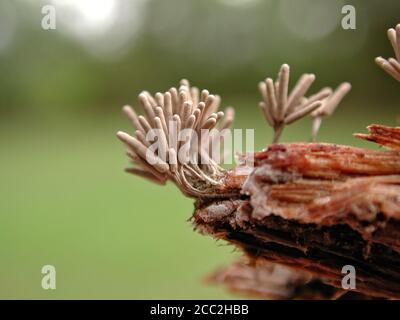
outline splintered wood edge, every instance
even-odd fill
[[[367,127],[369,134],[365,134],[357,133],[352,136],[364,140],[374,142],[380,145],[388,148],[394,150],[400,150],[400,127],[391,127],[375,124],[374,124]]]

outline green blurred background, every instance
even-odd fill
[[[375,65],[373,60],[377,55],[393,56],[385,31],[400,21],[400,2],[396,0],[343,1],[321,0],[130,0],[51,0],[43,1],[1,0],[0,7],[0,298],[52,299],[77,298],[133,298],[230,298],[223,289],[205,285],[201,279],[216,267],[227,264],[237,256],[232,247],[194,233],[188,220],[193,210],[193,201],[183,197],[173,185],[162,188],[124,173],[122,169],[127,165],[124,149],[114,136],[117,129],[132,130],[119,110],[123,104],[136,104],[136,96],[142,90],[157,91],[166,90],[184,77],[196,85],[220,94],[224,105],[234,105],[237,111],[235,128],[255,128],[257,149],[263,147],[271,140],[271,130],[266,127],[257,106],[258,97],[257,82],[268,76],[274,76],[282,63],[290,63],[292,71],[292,81],[305,71],[318,75],[311,92],[327,85],[335,87],[342,81],[351,81],[353,88],[333,117],[323,123],[318,140],[375,148],[370,144],[355,140],[352,132],[365,132],[366,125],[377,122],[395,126],[400,97],[399,85]],[[310,120],[305,120],[287,129],[282,137],[286,141],[309,140]],[[46,4],[54,4],[57,14],[57,29],[46,31],[41,28],[41,7]],[[346,3],[354,5],[357,11],[357,30],[341,29],[341,8]],[[41,289],[41,267],[47,264],[55,265],[57,272],[57,290]]]

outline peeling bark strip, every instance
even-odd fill
[[[375,142],[381,145],[394,150],[400,150],[400,128],[396,127],[394,128],[375,124],[368,127],[369,134],[355,134],[356,137],[366,140],[370,141]]]
[[[353,265],[357,271],[357,292],[370,297],[400,298],[400,151],[374,151],[341,145],[306,143],[273,145],[264,151],[255,154],[255,168],[244,183],[241,190],[242,196],[236,199],[222,199],[210,202],[199,201],[192,219],[196,229],[202,233],[226,240],[242,249],[253,263],[263,264],[273,262],[310,273],[324,283],[341,289],[342,265]],[[369,127],[371,140],[396,150],[400,129],[374,125]]]
[[[313,300],[336,300],[371,299],[370,297],[359,294],[353,291],[348,291],[336,288],[326,284],[319,278],[311,275],[310,273],[298,271],[284,266],[272,263],[267,263],[256,265],[240,260],[225,268],[222,268],[209,275],[206,280],[208,283],[220,285],[224,285],[231,293],[254,298],[268,299]]]

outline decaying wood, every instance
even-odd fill
[[[368,127],[369,134],[355,134],[356,137],[366,140],[374,142],[394,150],[400,150],[400,127],[389,127],[375,124]]]
[[[369,296],[364,296],[353,291],[347,291],[333,287],[324,283],[320,278],[313,276],[307,272],[296,271],[290,268],[280,265],[267,262],[263,264],[255,265],[241,259],[228,267],[222,268],[209,275],[206,280],[209,284],[224,285],[231,293],[258,299],[301,300],[330,300],[369,299]]]
[[[357,286],[355,291],[367,296],[389,298],[400,298],[400,173],[399,128],[390,128],[373,124],[369,129],[371,134],[356,136],[376,142],[393,150],[376,151],[340,145],[308,143],[277,144],[255,154],[255,168],[242,185],[240,195],[212,201],[198,200],[192,220],[196,229],[202,233],[226,240],[242,249],[254,263],[274,262],[313,274],[327,284],[340,289],[342,277],[341,269],[345,265],[353,265],[357,271]],[[242,182],[233,178],[239,169],[228,173],[230,181]]]

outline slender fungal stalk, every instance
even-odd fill
[[[134,136],[121,131],[117,132],[117,136],[128,148],[127,155],[138,168],[130,168],[126,171],[160,184],[165,184],[167,180],[172,180],[182,191],[186,195],[194,197],[207,197],[213,194],[210,190],[215,186],[221,185],[224,171],[212,158],[213,152],[220,152],[209,147],[206,151],[199,142],[191,135],[186,137],[186,141],[180,141],[184,130],[191,129],[185,132],[195,132],[198,137],[202,137],[202,130],[210,130],[215,129],[222,130],[230,127],[234,118],[234,108],[228,107],[225,112],[218,111],[220,103],[220,96],[210,94],[207,90],[200,91],[195,87],[191,87],[188,81],[184,79],[180,83],[179,89],[173,88],[164,93],[157,93],[153,96],[145,90],[139,96],[139,101],[146,115],[138,115],[131,106],[125,106],[123,110],[136,130]],[[157,136],[158,150],[151,150],[151,143],[147,138],[153,129],[162,134]],[[205,145],[220,146],[212,142],[219,136],[210,134],[207,138]],[[187,145],[185,158],[191,161],[181,161],[181,151]]]
[[[305,95],[312,84],[315,80],[315,75],[311,74],[305,74],[300,78],[290,94],[288,93],[290,70],[289,65],[285,64],[281,68],[275,82],[270,78],[266,78],[265,81],[259,83],[259,89],[262,96],[263,100],[259,105],[269,126],[273,127],[274,133],[272,143],[277,143],[285,126],[295,122],[308,115],[319,108],[323,105],[323,100],[329,96],[329,92],[323,91],[307,99]]]
[[[346,94],[351,90],[351,85],[346,82],[340,85],[333,93],[331,88],[326,88],[320,91],[329,92],[329,96],[322,100],[322,104],[321,107],[311,113],[311,115],[313,118],[312,131],[311,138],[312,142],[316,142],[317,137],[323,118],[331,115],[336,109]]]
[[[396,24],[398,25],[394,28],[390,28],[387,32],[388,37],[391,44],[394,50],[395,58],[386,59],[382,57],[377,57],[375,60],[378,65],[386,72],[399,82],[400,80],[400,24]]]

